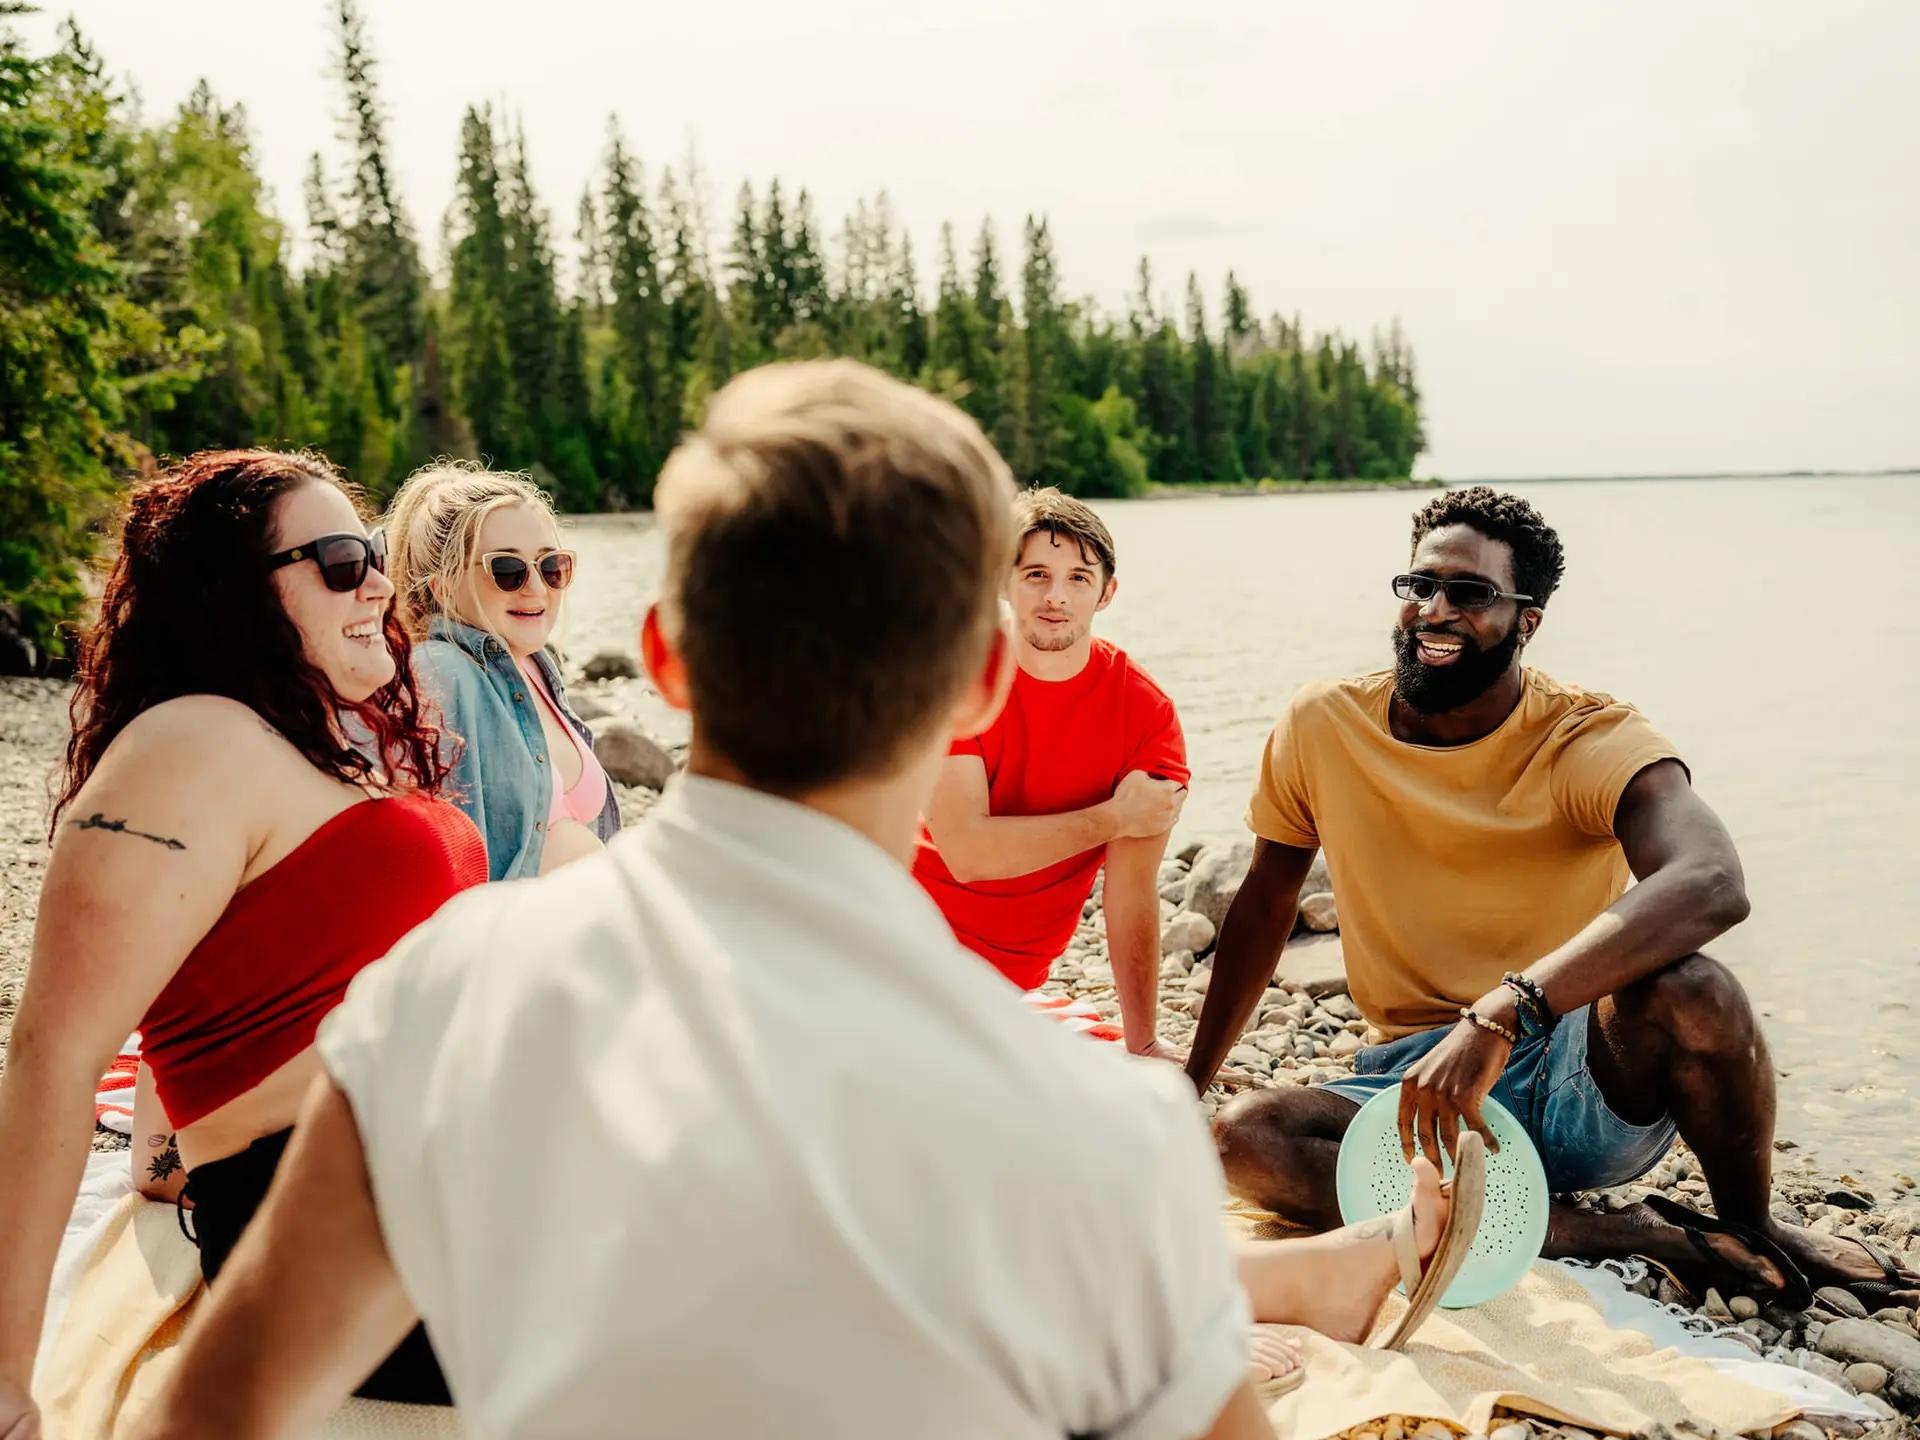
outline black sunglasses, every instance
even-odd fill
[[[542,555],[534,562],[511,552],[490,552],[482,556],[480,562],[487,571],[498,589],[506,593],[518,592],[526,586],[532,571],[537,566],[543,582],[549,590],[565,590],[574,578],[575,552],[559,550]]]
[[[376,530],[369,536],[347,533],[323,536],[305,544],[266,557],[266,568],[272,570],[311,559],[319,566],[325,585],[334,592],[350,592],[360,587],[370,567],[385,574],[387,562],[387,546],[383,530]]]
[[[1436,593],[1444,592],[1449,604],[1460,611],[1476,611],[1488,609],[1498,600],[1509,599],[1528,604],[1533,603],[1533,596],[1511,592],[1503,592],[1488,581],[1465,578],[1444,579],[1417,573],[1395,575],[1392,583],[1393,593],[1403,601],[1423,604],[1431,600]]]

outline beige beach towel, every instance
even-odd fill
[[[153,1397],[177,1359],[177,1346],[204,1290],[197,1250],[180,1231],[174,1207],[127,1194],[113,1209],[95,1246],[77,1275],[51,1344],[35,1377],[35,1391],[47,1440],[108,1440]],[[460,1437],[464,1432],[452,1410],[352,1399],[319,1432],[324,1440],[407,1440],[413,1437]]]
[[[1267,1411],[1279,1434],[1294,1440],[1316,1440],[1395,1415],[1442,1421],[1470,1433],[1487,1433],[1496,1406],[1595,1431],[1626,1435],[1689,1418],[1732,1432],[1764,1431],[1801,1413],[1795,1401],[1723,1373],[1701,1359],[1661,1347],[1637,1331],[1608,1326],[1591,1294],[1562,1267],[1538,1262],[1517,1287],[1493,1302],[1468,1310],[1438,1310],[1417,1332],[1404,1354],[1340,1344],[1308,1331],[1289,1332],[1302,1341],[1307,1383],[1272,1402]],[[1274,1239],[1272,1216],[1232,1206],[1228,1226],[1238,1238]],[[1390,1297],[1377,1324],[1388,1326],[1406,1307],[1397,1294]]]

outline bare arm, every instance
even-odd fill
[[[142,716],[115,743],[61,824],[41,893],[31,966],[0,1085],[0,1202],[10,1241],[0,1265],[0,1393],[13,1383],[24,1390],[37,1346],[53,1259],[88,1154],[96,1081],[153,999],[218,917],[240,884],[250,847],[243,806],[237,799],[200,714]]]
[[[1121,1009],[1127,1048],[1138,1055],[1156,1051],[1160,949],[1158,871],[1170,835],[1165,831],[1157,836],[1119,839],[1108,844],[1105,866],[1104,907],[1109,955]]]
[[[1641,770],[1623,791],[1615,815],[1615,834],[1638,883],[1573,937],[1524,972],[1543,986],[1551,1010],[1562,1015],[1621,989],[1699,950],[1745,919],[1750,910],[1737,848],[1721,820],[1693,789],[1680,762],[1666,759]],[[1513,1003],[1511,991],[1502,987],[1484,1003],[1489,1016],[1495,999]]]
[[[186,1337],[178,1364],[133,1431],[138,1440],[209,1436],[266,1437],[305,1435],[313,1432],[403,1339],[417,1319],[384,1246],[357,1126],[345,1095],[323,1074],[310,1087],[285,1158],[258,1214],[246,1231]]]
[[[1251,1017],[1258,999],[1273,975],[1297,915],[1300,891],[1317,852],[1257,838],[1250,867],[1223,923],[1214,958],[1213,974],[1196,1028],[1187,1070],[1197,1089],[1204,1092]]]
[[[1564,944],[1528,967],[1525,973],[1542,985],[1553,1013],[1563,1015],[1652,974],[1697,951],[1746,917],[1749,908],[1738,854],[1722,822],[1694,792],[1680,763],[1665,759],[1643,769],[1626,787],[1616,808],[1614,830],[1638,883]],[[1463,1123],[1493,1140],[1480,1115],[1480,1104],[1505,1068],[1512,1049],[1504,1037],[1463,1020],[1410,1070],[1402,1089],[1401,1126],[1403,1149],[1410,1155],[1416,1139],[1431,1154],[1452,1146]],[[1476,1001],[1472,1009],[1511,1029],[1518,1025],[1518,998],[1503,984]]]
[[[1110,799],[1082,809],[1041,816],[993,816],[985,767],[977,755],[949,756],[943,764],[928,810],[928,828],[944,862],[957,880],[966,883],[1023,876],[1121,838],[1156,834],[1171,829],[1185,796],[1184,787],[1133,771],[1125,776]]]

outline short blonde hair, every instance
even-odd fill
[[[685,662],[696,729],[755,786],[783,795],[892,769],[907,744],[931,732],[986,662],[1013,547],[1010,471],[973,421],[952,405],[857,362],[833,360],[770,365],[737,377],[712,400],[704,426],[669,457],[656,490],[656,505],[667,547],[660,620]]]
[[[492,472],[470,462],[443,459],[412,474],[396,493],[384,516],[389,550],[388,574],[396,589],[396,612],[413,639],[424,638],[431,618],[442,613],[466,623],[478,623],[477,618],[450,611],[445,598],[463,595],[462,585],[472,584],[472,568],[479,555],[479,535],[487,516],[510,505],[526,504],[557,520],[550,498],[526,475],[515,472]]]

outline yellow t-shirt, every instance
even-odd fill
[[[1500,728],[1471,744],[1438,748],[1399,741],[1389,730],[1392,671],[1307,685],[1294,696],[1269,736],[1247,819],[1254,834],[1291,847],[1323,847],[1338,902],[1342,943],[1353,999],[1369,1022],[1389,1038],[1454,1022],[1460,1009],[1496,987],[1505,971],[1522,970],[1574,935],[1623,893],[1631,874],[1612,828],[1617,804],[1628,783],[1645,767],[1678,753],[1638,710],[1611,697],[1563,685],[1526,667],[1521,700]]]

